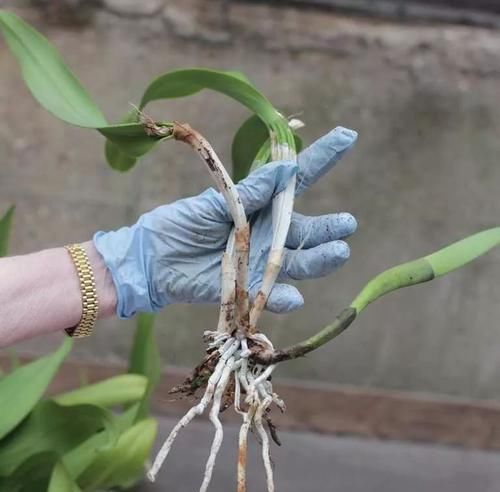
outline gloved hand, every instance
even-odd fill
[[[135,225],[107,233],[99,232],[94,235],[94,243],[112,275],[118,296],[117,314],[124,319],[142,311],[157,311],[168,304],[181,303],[218,303],[220,299],[221,256],[233,225],[224,198],[212,188],[197,196],[180,200],[142,215]],[[257,294],[266,264],[272,236],[271,204],[273,196],[283,190],[289,178],[297,171],[297,194],[303,193],[330,169],[356,141],[357,133],[339,126],[301,152],[298,158],[298,168],[294,163],[282,161],[268,164],[254,172],[237,185],[245,209],[251,224],[250,262],[249,267],[250,297]],[[342,239],[353,233],[357,226],[355,219],[347,213],[308,217],[294,213],[287,241],[283,267],[279,279],[283,281],[315,278],[327,275],[343,264],[349,257],[349,247]],[[284,283],[277,283],[271,293],[267,305],[267,310],[282,313],[303,307],[303,297],[295,287]]]

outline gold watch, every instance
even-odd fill
[[[74,327],[68,328],[64,331],[71,337],[79,338],[89,336],[92,332],[98,317],[99,306],[94,274],[85,249],[79,244],[66,245],[65,248],[69,253],[75,266],[78,276],[80,284],[82,300],[82,316],[80,322]]]

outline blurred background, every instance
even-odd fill
[[[116,120],[137,101],[151,77],[175,68],[200,66],[243,71],[285,115],[299,114],[307,126],[300,132],[307,144],[339,124],[359,131],[359,143],[337,168],[297,202],[297,210],[308,215],[348,210],[358,218],[359,232],[349,241],[353,259],[331,278],[299,284],[307,303],[303,311],[287,316],[266,315],[262,325],[278,347],[292,343],[322,328],[352,299],[368,279],[388,267],[428,253],[469,234],[500,223],[500,0],[299,0],[281,1],[191,0],[0,0],[0,4],[22,15],[50,39],[111,120]],[[490,451],[500,448],[500,325],[500,251],[494,251],[481,260],[438,281],[395,293],[369,308],[343,336],[304,359],[282,365],[276,373],[289,400],[289,416],[283,422],[283,428],[302,432],[289,433],[290,447],[276,451],[278,484],[280,490],[332,490],[330,474],[335,473],[340,490],[464,490],[500,491],[500,456]],[[0,42],[0,210],[17,203],[11,252],[17,254],[89,239],[95,231],[112,229],[135,221],[140,214],[160,204],[200,192],[211,184],[206,172],[188,148],[172,143],[162,146],[130,173],[118,174],[105,165],[102,139],[94,132],[67,127],[40,108],[23,85],[15,60]],[[164,310],[157,323],[157,337],[167,374],[174,380],[203,356],[202,332],[217,323],[216,307],[176,306]],[[207,136],[229,166],[231,136],[246,116],[245,110],[220,96],[205,92],[190,99],[152,105],[149,111],[155,119],[185,119]],[[92,370],[123,364],[130,347],[133,323],[113,320],[101,323],[94,336],[79,342],[72,354],[75,363]],[[194,490],[186,463],[179,457],[169,475],[175,490]],[[25,342],[15,348],[21,353],[36,355],[52,350],[61,338],[57,336]],[[200,423],[200,431],[184,444],[186,456],[204,456],[199,433],[208,432]],[[157,397],[157,411],[172,418],[178,410],[160,390]],[[228,469],[217,475],[221,488],[232,477]],[[355,436],[332,440],[333,433]],[[308,472],[318,480],[303,482]],[[380,437],[400,442],[379,442]]]

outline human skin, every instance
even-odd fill
[[[78,325],[82,315],[82,302],[80,286],[75,267],[69,254],[64,248],[53,248],[26,255],[9,257],[0,259],[0,318],[0,347],[4,347],[24,339],[53,332],[57,332]],[[110,273],[92,242],[88,241],[82,244],[87,253],[94,273],[99,303],[99,318],[105,318],[114,315],[116,310],[116,292]]]

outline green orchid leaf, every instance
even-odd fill
[[[101,406],[107,408],[115,406],[138,402],[144,397],[148,383],[147,378],[141,375],[135,374],[123,374],[92,384],[65,393],[54,397],[53,400],[61,405],[75,405],[88,403],[89,404]]]
[[[106,157],[109,163],[114,169],[125,171],[133,167],[137,158],[152,150],[161,139],[147,135],[142,124],[137,121],[137,115],[131,116],[131,112],[120,124],[109,125],[101,111],[66,65],[57,51],[46,38],[13,13],[0,10],[0,30],[21,68],[25,82],[33,95],[43,107],[62,120],[77,126],[96,129],[107,138]],[[277,136],[280,141],[288,140],[289,145],[294,144],[287,136],[287,121],[275,110],[270,102],[239,72],[226,72],[207,69],[185,69],[167,73],[154,80],[147,89],[141,101],[141,108],[153,100],[184,97],[194,94],[204,89],[210,89],[226,95],[238,101],[257,115]]]
[[[115,442],[118,436],[118,428],[112,413],[105,409],[92,404],[81,404],[70,406],[63,406],[51,400],[46,400],[38,403],[26,419],[12,432],[0,441],[0,476],[8,476],[31,455],[44,451],[52,451],[62,455],[77,446],[90,437],[101,432],[106,435],[108,443]]]
[[[147,419],[139,422],[124,432],[119,438],[115,446],[99,451],[95,459],[78,478],[78,482],[84,490],[104,489],[115,487],[129,487],[139,480],[144,474],[145,463],[148,459],[156,436],[157,424],[154,419]]]
[[[425,260],[429,263],[433,270],[435,277],[439,277],[463,266],[488,252],[493,248],[500,245],[500,227],[496,227],[473,235],[466,238],[425,257]]]
[[[254,159],[249,172],[252,172],[257,169],[271,161],[272,157],[271,140],[268,138],[259,150]]]
[[[93,435],[86,440],[63,455],[62,460],[70,475],[72,478],[76,479],[87,469],[98,456],[100,451],[110,446],[110,440],[104,431]]]
[[[138,159],[130,156],[121,151],[119,147],[115,144],[108,140],[106,140],[105,145],[105,154],[106,160],[110,167],[117,171],[122,172],[126,172],[133,168],[137,162]]]
[[[99,455],[100,451],[116,444],[116,434],[111,435],[105,432],[100,432],[93,435],[83,442],[63,455],[63,462],[72,477],[76,479],[86,470]],[[136,403],[122,413],[115,416],[113,424],[113,430],[116,429],[120,435],[132,426],[134,423],[140,403]]]
[[[51,451],[44,451],[44,452],[33,454],[22,463],[8,478],[4,479],[0,482],[0,492],[39,492],[47,490],[54,467],[59,459],[58,454]]]
[[[59,54],[51,44],[39,33],[15,14],[0,10],[0,30],[21,68],[24,80],[33,95],[42,106],[59,118],[74,125],[95,128],[107,126],[105,117],[80,83],[65,64]]]
[[[154,314],[146,313],[141,313],[138,318],[133,344],[129,360],[129,374],[141,374],[146,377],[148,382],[147,387],[137,412],[135,421],[138,421],[146,417],[149,413],[151,395],[160,378],[161,370],[160,356],[154,333],[154,322],[155,318]]]
[[[138,421],[137,416],[142,403],[142,400],[130,406],[124,411],[120,414],[116,416],[116,425],[119,431],[122,432],[131,427]]]
[[[19,17],[12,13],[0,10],[0,31],[3,35],[8,46],[18,62],[21,68],[24,81],[35,98],[42,106],[54,115],[64,121],[74,125],[97,130],[113,143],[121,152],[129,157],[129,167],[131,158],[140,156],[150,151],[159,140],[145,134],[142,124],[138,123],[135,118],[124,124],[109,125],[100,109],[66,65],[58,52],[47,39]],[[127,166],[122,162],[120,166],[122,169]]]
[[[9,353],[10,365],[10,370],[11,372],[21,367],[21,361],[19,357],[19,356],[15,350],[9,350],[8,353]]]
[[[143,95],[140,107],[145,107],[148,103],[161,99],[170,99],[189,96],[204,89],[209,89],[226,95],[239,102],[256,114],[267,124],[271,124],[282,118],[265,96],[258,91],[252,84],[233,73],[203,68],[191,68],[193,69],[174,70],[161,75],[150,84]]]
[[[387,270],[378,275],[368,282],[350,306],[356,309],[357,313],[361,312],[366,306],[384,295],[401,288],[432,280],[434,276],[432,268],[426,260],[421,259],[402,264]]]
[[[500,227],[490,229],[480,232],[450,245],[430,255],[389,269],[370,280],[355,299],[351,305],[359,313],[369,304],[384,295],[398,289],[428,281],[446,274],[463,266],[486,253],[496,246],[500,245]]]
[[[269,101],[251,84],[234,73],[201,68],[185,69],[172,71],[162,75],[153,81],[146,90],[141,101],[141,109],[154,100],[185,97],[196,93],[204,89],[210,89],[230,97],[236,100],[256,114],[268,125],[272,124],[283,119],[277,112]]]
[[[199,68],[176,70],[162,75],[153,81],[146,90],[141,101],[140,108],[144,108],[149,103],[156,100],[185,97],[207,89],[223,94],[235,100],[245,106],[265,124],[268,130],[268,137],[271,133],[281,145],[286,145],[295,151],[295,139],[286,119],[277,111],[266,97],[261,93],[240,73]],[[248,169],[248,157],[246,153],[243,160],[242,169]],[[249,153],[255,155],[257,149],[253,145]],[[239,151],[242,147],[238,145],[232,148]],[[257,126],[256,120],[252,120],[252,125]]]
[[[111,140],[107,139],[105,145],[105,154],[108,164],[114,169],[121,172],[125,172],[132,168],[137,163],[137,158],[129,155],[116,143],[113,143]],[[138,113],[136,109],[131,109],[120,121],[121,124],[134,123],[138,123]]]
[[[7,255],[11,228],[13,216],[15,210],[15,206],[11,206],[5,214],[0,220],[0,257],[3,257]]]
[[[154,100],[184,97],[194,94],[204,89],[209,89],[225,95],[245,106],[265,123],[269,131],[280,144],[285,145],[295,150],[295,142],[293,136],[293,132],[289,129],[287,120],[274,108],[267,98],[256,89],[246,78],[242,78],[240,74],[201,68],[177,70],[162,75],[153,81],[146,90],[140,104],[141,109]]]
[[[162,75],[152,82],[146,90],[141,101],[141,109],[154,100],[184,97],[194,94],[204,89],[209,89],[223,94],[235,100],[249,109],[266,126],[268,136],[272,135],[280,145],[285,145],[296,151],[296,141],[286,119],[275,109],[266,97],[262,94],[244,77],[239,73],[219,71],[208,69],[196,68],[192,69],[175,70]],[[259,148],[256,144],[262,140],[262,129],[256,119],[252,119],[240,131],[236,145],[233,145],[233,154],[237,179],[242,177],[244,172],[248,172],[250,156],[256,157],[258,149],[269,145],[264,140]],[[250,137],[257,128],[258,132],[251,141],[250,147],[247,151],[241,141]],[[265,164],[267,160],[259,163]]]
[[[147,153],[159,142],[170,137],[158,138],[146,136],[143,125],[140,123],[123,123],[97,129],[98,131],[119,148],[126,155],[137,158]]]
[[[226,73],[240,79],[241,80],[251,85],[253,85],[249,78],[243,72],[235,70],[228,70],[224,72]]]
[[[58,462],[54,467],[50,480],[47,492],[81,492],[81,490],[77,483],[75,483],[67,470],[62,463]]]
[[[263,146],[267,144],[270,156],[269,131],[266,125],[258,116],[254,114],[245,121],[237,131],[234,137],[232,145],[233,180],[237,182],[246,177],[250,171],[256,157]]]
[[[270,160],[271,154],[271,148],[268,129],[264,122],[256,115],[251,115],[241,126],[237,131],[233,139],[232,146],[233,180],[237,182],[246,177],[250,171],[255,169],[265,164]],[[294,134],[296,151],[299,153],[303,146],[302,141],[298,135]]]
[[[59,367],[62,362],[68,354],[72,346],[72,342],[70,338],[66,338],[57,351],[47,356],[43,357],[16,370],[0,380],[0,401],[9,403],[2,408],[2,417],[0,420],[0,439],[7,435],[12,430],[25,418],[42,396]]]
[[[277,351],[274,362],[288,360],[303,356],[327,343],[341,334],[353,323],[359,313],[365,309],[368,305],[384,295],[398,289],[429,281],[459,268],[485,254],[493,248],[500,245],[500,226],[473,235],[466,238],[425,257],[396,266],[381,273],[368,282],[351,304],[340,313],[330,324],[314,335],[303,341],[287,348]]]

